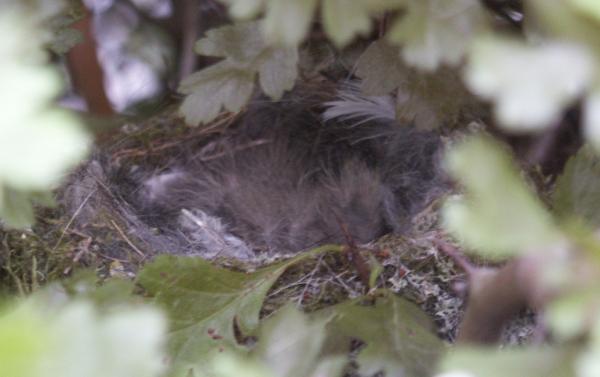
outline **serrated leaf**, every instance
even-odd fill
[[[297,61],[298,63],[298,52],[294,49],[273,49],[258,63],[259,81],[261,87],[265,93],[274,100],[278,100],[283,96],[284,92],[293,89],[298,72]]]
[[[356,75],[362,79],[361,86],[362,91],[367,95],[377,96],[378,95],[387,95],[403,83],[406,78],[406,68],[399,59],[399,48],[388,44],[385,40],[381,39],[370,44],[360,57],[357,64],[356,71]]]
[[[433,129],[443,126],[450,127],[459,125],[463,115],[470,119],[474,119],[479,114],[483,113],[482,107],[474,97],[465,88],[457,71],[450,68],[441,68],[431,73],[417,72],[413,70],[407,70],[405,82],[400,86],[397,95],[396,112],[398,121],[407,124],[412,124],[422,129]]]
[[[465,89],[457,72],[447,68],[440,69],[433,73],[421,72],[406,66],[401,60],[398,54],[399,49],[384,40],[378,40],[370,45],[360,58],[357,67],[356,75],[362,79],[361,87],[366,95],[387,95],[394,89],[398,88],[396,101],[396,119],[403,124],[413,124],[422,129],[432,129],[444,125],[449,127],[455,125],[465,113],[471,119],[481,112],[481,106],[471,94]]]
[[[444,350],[443,343],[434,335],[432,322],[417,306],[387,291],[384,296],[378,298],[372,306],[360,305],[364,298],[343,303],[314,313],[321,318],[331,318],[327,328],[326,346],[324,352],[329,355],[347,351],[350,339],[359,339],[367,344],[358,355],[356,361],[359,365],[359,374],[364,375],[373,375],[378,372],[384,372],[386,376],[395,377],[411,377],[430,375],[433,370],[436,361],[442,354]]]
[[[296,47],[305,37],[309,29],[318,0],[269,0],[267,4],[267,9],[264,24],[264,32],[267,40],[274,44],[292,47]]]
[[[182,82],[178,91],[187,95],[180,108],[180,113],[184,116],[187,123],[193,125],[209,122],[217,117],[223,108],[232,112],[239,112],[251,97],[254,88],[255,72],[239,69],[225,61],[188,76]]]
[[[412,0],[408,2],[405,15],[393,25],[387,36],[391,42],[402,45],[402,56],[408,64],[422,69],[431,71],[437,69],[441,64],[457,65],[463,57],[472,38],[485,30],[487,24],[484,12],[479,1],[475,0]]]
[[[260,23],[256,22],[243,22],[238,24],[228,25],[207,31],[206,36],[196,42],[195,47],[196,54],[226,58],[242,67],[248,64],[265,50],[267,46],[260,30]]]
[[[490,258],[503,258],[521,253],[529,250],[554,244],[560,240],[561,236],[549,214],[519,176],[507,152],[501,148],[499,144],[488,137],[475,136],[454,147],[446,157],[447,168],[451,175],[464,185],[466,193],[464,198],[447,201],[443,211],[444,226],[467,246]]]
[[[336,46],[340,48],[346,45],[357,35],[366,35],[371,29],[372,21],[372,17],[375,13],[399,8],[402,4],[398,1],[372,0],[323,0],[321,9],[323,21],[325,31]]]
[[[294,48],[283,48],[271,46],[263,39],[259,22],[248,22],[223,27],[209,31],[206,38],[201,39],[196,45],[196,51],[202,54],[226,58],[224,60],[205,69],[195,73],[183,80],[179,91],[187,95],[180,108],[180,113],[185,117],[187,124],[196,125],[211,121],[224,109],[231,112],[239,112],[249,100],[254,90],[255,77],[258,73],[261,86],[266,94],[277,101],[285,91],[293,87],[297,75],[298,51]]]
[[[574,376],[573,363],[573,353],[569,349],[564,350],[547,348],[511,349],[499,350],[494,349],[461,347],[453,350],[441,363],[440,372],[436,377],[468,376],[487,377],[557,377]]]
[[[566,165],[563,173],[557,180],[555,190],[553,196],[553,207],[557,214],[565,218],[573,216],[581,218],[594,227],[600,226],[600,159],[595,152],[590,146],[584,146],[576,155],[570,158]]]
[[[571,103],[588,88],[592,78],[594,63],[586,50],[576,45],[556,42],[543,44],[538,46],[531,46],[515,41],[489,37],[482,37],[475,42],[470,53],[465,78],[467,84],[473,92],[494,102],[494,114],[502,126],[511,131],[528,131],[539,130],[549,126],[559,118],[564,108]]]
[[[171,320],[172,327],[169,336],[169,348],[175,369],[187,370],[194,367],[198,371],[217,354],[224,350],[240,349],[237,343],[234,332],[234,321],[245,335],[258,327],[258,315],[267,292],[283,271],[291,264],[307,256],[302,256],[292,260],[248,274],[231,271],[215,267],[208,262],[199,258],[191,258],[167,256],[161,256],[142,270],[139,275],[138,282],[154,299],[156,303],[165,308]]]

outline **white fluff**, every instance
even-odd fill
[[[325,105],[327,109],[323,114],[323,119],[327,121],[335,119],[350,122],[353,127],[369,121],[377,119],[382,120],[395,120],[396,114],[393,96],[367,96],[362,93],[358,83],[352,82],[346,84],[338,93],[338,99],[334,101],[326,102]]]

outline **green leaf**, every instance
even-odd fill
[[[19,377],[28,377],[38,375],[39,369],[39,361],[49,349],[54,344],[50,338],[50,330],[45,320],[31,308],[22,307],[18,309],[11,309],[7,311],[3,308],[0,318],[0,375],[4,376]]]
[[[132,376],[147,377],[157,377],[166,369],[163,362],[162,345],[166,324],[162,315],[153,309],[146,307],[131,308],[122,307],[106,315],[98,315],[93,306],[86,301],[72,301],[60,307],[47,308],[35,299],[28,300],[0,315],[0,375],[15,377],[39,377],[46,376],[77,377],[83,376],[96,377],[128,377]]]
[[[225,377],[275,377],[279,376],[296,377],[316,377],[323,376],[334,377],[341,376],[344,367],[347,363],[346,356],[322,357],[321,350],[325,335],[326,319],[309,320],[308,316],[289,305],[276,313],[261,324],[258,342],[250,352],[246,354],[242,352],[227,352],[216,354],[203,369],[198,371],[202,376]]]
[[[600,317],[596,314],[595,322],[590,333],[591,337],[587,349],[578,356],[575,365],[578,377],[594,377],[599,375],[600,371]],[[593,313],[598,313],[597,310]]]
[[[216,355],[201,369],[196,372],[192,376],[211,377],[278,377],[277,375],[273,375],[266,365],[255,358],[246,357],[242,352],[224,352]],[[177,376],[187,376],[192,373],[183,371],[183,373],[175,374]]]
[[[83,36],[80,31],[70,28],[63,28],[56,32],[54,37],[49,46],[52,51],[57,54],[64,54],[66,53],[75,46],[83,41]]]
[[[591,321],[597,314],[600,307],[600,301],[598,295],[598,286],[594,286],[586,289],[577,290],[561,297],[551,302],[546,309],[544,316],[546,322],[554,337],[563,341],[571,339],[584,335],[589,328]],[[577,279],[571,278],[571,281]]]
[[[483,10],[479,1],[475,0],[409,0],[406,12],[402,18],[394,24],[388,34],[388,39],[393,43],[402,45],[402,56],[408,64],[422,69],[431,71],[437,69],[441,64],[457,65],[464,55],[473,37],[485,30],[487,25]]]
[[[260,30],[260,23],[256,22],[243,22],[238,24],[228,25],[207,31],[206,36],[196,42],[195,48],[196,54],[226,58],[235,63],[241,67],[247,65],[265,50],[267,46]]]
[[[299,377],[307,377],[311,375],[321,355],[321,351],[325,338],[325,331],[326,319],[318,319],[310,321],[308,317],[290,305],[281,309],[261,326],[259,341],[253,354],[265,363],[274,376]]]
[[[266,39],[274,44],[292,47],[296,47],[304,38],[308,31],[316,8],[317,0],[268,0],[267,10],[264,22],[264,31]]]
[[[448,353],[446,358],[442,362],[440,367],[441,373],[435,376],[442,377],[463,376],[492,377],[556,377],[575,376],[573,368],[573,354],[568,350],[545,348],[514,349],[498,350],[494,349],[459,347]]]
[[[576,10],[580,11],[583,15],[592,17],[599,21],[600,21],[600,3],[595,0],[568,0]]]
[[[391,45],[382,38],[372,43],[368,47],[359,58],[356,68],[356,75],[362,79],[361,86],[362,91],[367,95],[387,95],[402,84],[406,79],[406,73],[407,69],[399,58],[399,48]]]
[[[516,41],[490,37],[482,37],[475,42],[470,53],[465,78],[467,84],[473,92],[494,102],[495,115],[502,126],[511,131],[528,131],[544,129],[559,119],[564,108],[569,105],[588,88],[592,78],[594,64],[592,58],[586,50],[576,45],[558,42],[542,44],[537,46],[527,45]]]
[[[526,8],[528,20],[531,30],[540,35],[562,41],[569,41],[578,43],[584,46],[588,53],[593,54],[597,60],[600,58],[599,33],[599,24],[595,18],[585,14],[573,4],[573,0],[528,0],[526,4]]]
[[[255,76],[254,72],[237,68],[227,61],[223,61],[189,76],[182,81],[179,91],[187,95],[180,108],[180,113],[184,116],[187,123],[191,125],[196,125],[209,122],[217,117],[223,108],[234,113],[239,112],[248,101],[253,93]]]
[[[357,35],[367,35],[371,29],[373,15],[388,10],[393,10],[402,7],[402,1],[394,0],[323,0],[322,5],[322,13],[324,28],[326,33],[338,48],[344,47]]]
[[[401,376],[406,377],[430,375],[435,365],[436,360],[442,355],[444,348],[442,341],[438,339],[434,333],[431,321],[417,306],[388,292],[383,297],[379,297],[372,306],[360,305],[364,298],[346,302],[320,311],[314,314],[320,318],[331,318],[327,327],[327,334],[325,350],[326,354],[337,354],[347,351],[350,340],[359,339],[367,344],[361,350],[356,360],[359,365],[359,374],[364,375],[373,375],[381,370],[387,376]]]
[[[412,124],[422,129],[433,129],[444,125],[450,127],[454,126],[461,120],[461,116],[465,114],[471,119],[481,112],[481,106],[475,98],[467,91],[462,82],[458,72],[448,68],[443,68],[431,73],[422,72],[404,65],[398,54],[399,48],[391,45],[387,41],[380,39],[369,46],[360,58],[357,65],[356,75],[362,79],[361,86],[364,93],[368,95],[387,95],[397,88],[396,119],[403,124]]]
[[[554,244],[562,238],[549,214],[520,177],[507,152],[488,136],[474,136],[451,149],[446,157],[446,165],[451,175],[464,185],[466,193],[464,198],[447,201],[443,211],[444,226],[469,247],[491,258],[502,258],[518,254],[533,248],[539,248]]]
[[[179,91],[187,95],[180,108],[180,112],[185,118],[187,123],[193,125],[210,122],[224,109],[231,112],[239,112],[251,98],[254,88],[256,74],[265,93],[275,100],[280,99],[284,92],[292,88],[298,73],[297,67],[298,53],[295,48],[282,48],[269,45],[262,36],[260,22],[247,22],[223,27],[208,32],[206,37],[197,42],[196,51],[201,54],[226,58],[220,62],[187,77],[181,84]]]
[[[262,10],[266,0],[219,0],[227,5],[228,5],[230,14],[235,18],[243,19],[247,19],[255,17],[258,13]]]
[[[9,225],[18,226],[28,225],[34,220],[28,192],[39,192],[50,189],[57,185],[65,173],[85,156],[89,145],[89,138],[82,128],[79,120],[72,113],[53,105],[54,98],[62,92],[61,77],[55,69],[47,64],[47,57],[42,48],[45,32],[37,23],[38,19],[32,16],[32,10],[25,12],[26,6],[22,5],[0,5],[0,32],[12,37],[0,40],[0,54],[4,57],[0,63],[0,81],[2,85],[0,100],[3,115],[0,122],[0,213]],[[52,6],[49,12],[56,10]]]
[[[298,52],[294,49],[272,49],[260,59],[258,61],[259,82],[264,92],[274,100],[280,99],[283,96],[284,92],[293,89],[298,72],[297,64],[298,60]]]
[[[288,266],[300,259],[294,259],[250,274],[235,272],[218,268],[199,258],[161,256],[139,272],[138,281],[148,294],[154,297],[154,301],[164,307],[170,317],[172,326],[169,336],[169,348],[175,368],[186,370],[193,368],[200,370],[217,354],[225,350],[239,349],[234,332],[234,322],[238,325],[244,336],[258,327],[259,312],[267,291]]]
[[[583,103],[583,133],[587,141],[594,147],[597,152],[600,151],[600,90],[596,88],[590,92]]]
[[[34,210],[28,193],[16,191],[6,187],[4,188],[0,188],[0,216],[9,227],[16,228],[24,228],[32,225],[34,221]]]
[[[600,226],[600,159],[595,152],[590,146],[585,146],[580,149],[576,155],[570,158],[566,165],[562,175],[557,180],[555,190],[553,196],[553,207],[557,214],[565,218],[574,216],[583,219],[590,225],[594,227]]]

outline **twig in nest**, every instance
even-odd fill
[[[321,254],[317,262],[315,267],[307,277],[307,281],[298,299],[298,306],[301,306],[306,293],[314,276],[319,269],[324,256],[324,254]]]
[[[526,307],[528,303],[528,285],[524,283],[520,272],[520,259],[508,263],[499,269],[481,268],[476,269],[469,277],[469,295],[467,308],[458,332],[457,343],[469,343],[492,344],[498,341],[505,323]]]
[[[73,214],[67,223],[55,245],[49,253],[53,253],[57,248],[77,216],[78,216],[81,211],[85,206],[91,197],[96,191],[96,189],[90,191],[90,193],[86,196],[82,202]]]
[[[120,227],[118,227],[118,226],[114,220],[110,220],[111,223],[124,240],[137,254],[141,256],[143,260],[146,259],[146,255],[135,246],[127,237]]]
[[[339,222],[347,242],[347,244],[344,248],[345,253],[347,256],[349,261],[355,268],[358,274],[361,281],[368,290],[369,287],[369,282],[371,273],[369,265],[363,257],[358,249],[354,240],[350,234],[346,225],[346,224],[338,219]]]

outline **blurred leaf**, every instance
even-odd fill
[[[501,125],[512,131],[529,131],[543,129],[559,119],[564,108],[572,103],[589,85],[593,71],[593,62],[586,50],[575,45],[556,42],[534,46],[530,46],[514,41],[488,37],[482,37],[475,42],[471,51],[464,79],[472,91],[485,98],[494,101],[496,116]]]
[[[259,74],[259,81],[264,92],[275,100],[280,99],[285,91],[293,87],[297,74],[298,53],[296,49],[282,48],[270,46],[265,42],[260,31],[260,24],[256,22],[225,26],[208,32],[207,37],[197,41],[196,51],[201,54],[226,58],[220,62],[187,77],[181,84],[179,91],[187,95],[180,109],[188,124],[195,125],[208,122],[216,118],[223,108],[231,112],[239,112],[249,100],[253,92],[256,74]]]
[[[581,354],[579,356],[576,361],[575,366],[577,373],[577,377],[595,377],[600,375],[600,317],[597,315],[598,311],[595,311],[596,316],[594,325],[590,333],[590,340],[587,349]]]
[[[176,368],[201,370],[210,359],[224,350],[239,349],[234,332],[234,323],[238,325],[242,335],[246,335],[258,326],[258,315],[267,292],[280,275],[290,265],[306,255],[251,273],[241,273],[219,268],[200,258],[161,256],[142,270],[138,276],[138,282],[154,300],[166,310],[171,320],[172,327],[169,336],[169,349]]]
[[[467,114],[471,120],[481,111],[481,106],[478,102],[465,88],[458,73],[452,69],[446,68],[439,69],[435,72],[427,73],[405,66],[398,55],[399,48],[391,45],[384,40],[380,39],[369,46],[360,58],[357,65],[356,75],[362,79],[361,86],[366,95],[387,95],[393,90],[397,88],[396,119],[403,124],[412,124],[422,129],[433,129],[443,125],[451,127],[459,122],[462,115]]]
[[[228,5],[230,14],[235,18],[246,19],[252,18],[256,16],[263,8],[264,4],[266,0],[219,0],[224,4]]]
[[[220,0],[229,6],[230,13],[237,18],[245,19],[255,17],[263,10],[265,14],[264,23],[264,31],[266,39],[277,45],[296,47],[305,37],[309,31],[317,5],[318,0]],[[345,46],[357,35],[366,35],[371,30],[372,16],[385,11],[398,9],[403,6],[404,0],[322,0],[320,12],[322,16],[325,31],[332,41],[339,47]]]
[[[521,253],[533,248],[555,244],[561,237],[549,214],[519,176],[506,151],[490,138],[476,135],[451,149],[446,157],[447,167],[451,175],[464,185],[466,193],[464,198],[447,202],[443,212],[444,223],[446,228],[457,236],[466,246],[492,258],[502,258]]]
[[[50,49],[57,54],[65,54],[72,48],[79,43],[83,42],[83,35],[77,30],[70,28],[65,28],[57,31],[54,38],[51,42],[49,46]]]
[[[321,358],[321,349],[325,335],[324,330],[326,320],[322,319],[310,321],[307,316],[291,306],[287,306],[278,311],[273,317],[267,319],[261,326],[258,343],[247,355],[242,352],[226,352],[217,354],[199,372],[200,376],[223,377],[276,377],[280,376],[293,377],[333,377],[340,376],[347,362],[346,355]]]
[[[37,377],[48,376],[75,377],[85,376],[92,377],[128,377],[132,376],[147,377],[159,376],[165,368],[162,361],[162,342],[166,325],[163,317],[152,308],[123,308],[108,315],[99,316],[88,302],[80,301],[71,302],[59,308],[48,309],[40,305],[32,298],[0,315],[0,375],[15,377]]]
[[[595,148],[596,152],[600,152],[600,90],[596,88],[590,92],[583,103],[583,133],[587,141]]]
[[[61,79],[57,71],[47,64],[47,57],[42,48],[44,32],[28,12],[16,6],[0,5],[0,32],[12,37],[0,40],[0,55],[4,57],[0,63],[0,80],[2,87],[0,94],[0,102],[3,116],[0,120],[0,191],[0,213],[10,226],[28,226],[33,220],[32,209],[27,196],[31,192],[47,190],[57,185],[61,177],[85,155],[89,142],[88,135],[84,132],[78,119],[69,112],[52,106],[52,102],[62,89]]]
[[[442,127],[452,127],[460,124],[463,115],[466,115],[467,119],[476,119],[477,115],[482,113],[481,106],[477,101],[465,88],[457,71],[450,68],[441,68],[431,73],[417,72],[413,70],[406,70],[406,80],[400,87],[397,94],[397,101],[396,106],[397,120],[404,124],[413,124],[421,129],[432,129]]]
[[[562,175],[557,180],[555,190],[553,196],[553,207],[557,214],[564,217],[576,216],[583,219],[592,226],[596,227],[600,226],[600,159],[595,152],[590,146],[583,146],[576,155],[570,158],[566,165]]]
[[[317,4],[317,0],[269,0],[268,2],[266,14],[264,22],[264,31],[266,39],[275,44],[284,46],[295,47],[303,40],[309,29],[315,10]]]
[[[409,0],[406,12],[401,19],[394,24],[388,34],[388,38],[391,42],[402,45],[401,55],[408,64],[425,70],[434,71],[442,64],[456,65],[460,62],[473,37],[484,31],[487,25],[484,12],[479,1],[475,0]]]
[[[400,86],[406,79],[406,68],[399,58],[399,48],[388,44],[384,39],[379,39],[369,45],[360,57],[356,67],[356,75],[362,79],[361,84],[362,91],[367,95],[387,95]]]
[[[54,345],[50,338],[50,330],[45,319],[30,307],[23,305],[18,309],[8,309],[4,308],[0,314],[0,376],[23,377],[33,377],[38,375],[39,369],[39,362],[47,351]]]
[[[573,6],[576,10],[581,11],[584,16],[588,16],[593,17],[600,21],[600,3],[596,0],[568,0]]]
[[[514,349],[497,350],[495,349],[458,347],[447,354],[440,367],[440,372],[436,377],[466,376],[489,377],[560,377],[575,376],[573,368],[572,352],[565,350],[546,348]]]
[[[361,349],[356,360],[361,375],[372,375],[381,371],[391,377],[401,376],[405,377],[430,375],[438,358],[442,355],[444,348],[442,341],[438,339],[434,332],[432,322],[417,306],[389,292],[383,297],[379,297],[372,306],[360,305],[364,298],[343,303],[322,310],[314,314],[319,318],[330,318],[327,331],[325,354],[338,354],[347,352],[351,339],[359,339],[367,344]]]
[[[278,377],[277,375],[273,375],[266,365],[255,358],[246,357],[242,352],[226,352],[217,354],[206,364],[192,376],[209,377]],[[177,374],[177,376],[183,376],[187,374]],[[191,375],[189,372],[187,375]]]
[[[596,59],[600,59],[600,26],[595,18],[585,14],[573,4],[573,0],[528,0],[525,4],[528,24],[528,28],[546,37],[551,37],[557,40],[576,42],[584,46],[588,53],[594,55]]]
[[[544,315],[545,321],[552,332],[553,337],[560,340],[568,340],[582,335],[589,329],[593,322],[592,319],[596,316],[600,308],[600,297],[598,297],[598,287],[594,286],[587,289],[572,292],[553,301],[549,304]]]
[[[365,35],[370,32],[372,23],[371,19],[373,15],[389,10],[399,9],[403,5],[403,1],[393,0],[323,0],[322,7],[323,26],[327,34],[337,47],[341,48],[348,44],[357,35]]]
[[[241,66],[248,64],[266,49],[266,44],[260,30],[260,23],[256,22],[243,22],[224,26],[207,31],[206,36],[196,42],[195,48],[196,54],[226,58]]]
[[[0,216],[10,228],[24,228],[33,224],[34,220],[34,212],[31,200],[28,193],[13,190],[7,187],[3,188],[0,187]]]
[[[369,254],[369,267],[370,271],[369,278],[369,289],[373,288],[377,286],[377,280],[384,270],[384,266],[375,258],[373,254]]]
[[[52,304],[60,306],[65,304],[67,300],[72,299],[84,300],[93,303],[97,309],[102,313],[113,310],[124,305],[142,304],[143,300],[139,295],[133,295],[135,286],[131,280],[119,278],[111,278],[104,280],[100,283],[95,271],[91,270],[79,270],[74,273],[73,276],[61,281],[42,291],[42,299],[46,300],[45,304],[48,306]],[[64,292],[64,302],[60,302],[57,296]],[[50,298],[46,291],[51,291],[52,295]]]
[[[310,321],[308,317],[290,305],[279,310],[272,318],[267,320],[261,328],[258,344],[252,353],[259,359],[263,361],[273,376],[300,377],[307,377],[311,375],[316,366],[321,355],[321,351],[325,337],[325,330],[326,320],[322,318]]]
[[[344,372],[344,368],[347,364],[346,357],[340,356],[336,357],[327,357],[320,360],[316,366],[313,371],[308,377],[337,377],[342,376]]]

